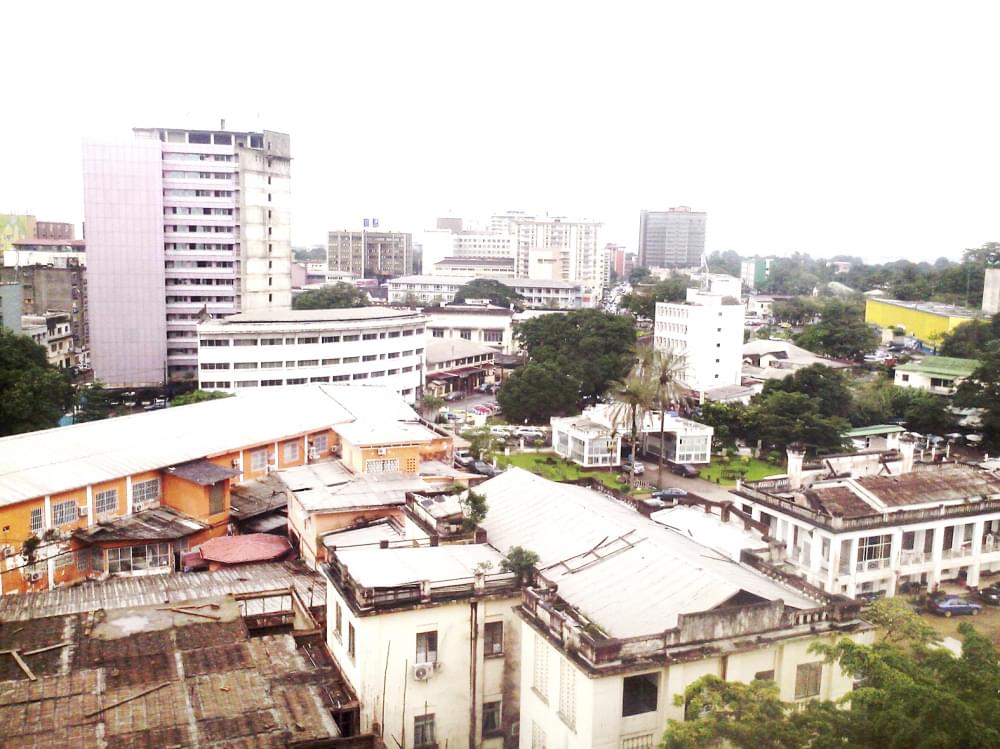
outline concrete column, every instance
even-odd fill
[[[886,595],[891,597],[895,595],[899,576],[901,549],[903,531],[900,529],[896,529],[891,533],[890,562],[889,569],[890,573]]]
[[[984,533],[984,520],[978,520],[974,522],[972,545],[972,562],[968,565],[967,582],[968,586],[978,587],[981,568],[982,540]]]
[[[94,494],[92,485],[88,485],[86,489],[87,523],[88,527],[92,527],[95,523],[94,515],[95,513]]]
[[[933,592],[941,582],[942,564],[942,556],[944,537],[944,527],[935,527],[933,531],[932,549],[931,554],[932,567],[928,575],[928,588],[929,592]]]
[[[858,558],[859,538],[855,537],[851,539],[849,567],[849,574],[850,578],[848,583],[847,596],[853,598],[856,592],[856,582]]]
[[[132,478],[131,476],[126,476],[126,515],[128,516],[134,513],[134,500]]]
[[[52,527],[51,498],[49,494],[44,497],[43,521],[42,528],[43,532]]]
[[[810,556],[809,560],[810,576],[810,582],[817,585],[822,586],[822,582],[820,579],[820,569],[822,558],[822,538],[819,533],[814,532],[810,538]]]
[[[832,536],[830,544],[830,550],[829,567],[827,577],[827,588],[828,592],[840,592],[837,588],[836,581],[839,577],[840,555],[842,540],[836,536]]]
[[[799,448],[789,447],[786,452],[787,454],[787,473],[789,480],[790,487],[793,489],[800,489],[802,482],[802,473],[805,451]]]

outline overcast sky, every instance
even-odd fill
[[[82,221],[80,138],[90,135],[129,135],[132,126],[217,127],[221,117],[231,129],[272,129],[291,133],[293,157],[293,239],[296,244],[322,243],[327,229],[359,226],[362,216],[378,216],[383,226],[418,233],[442,214],[484,219],[493,211],[519,209],[603,220],[602,240],[636,247],[639,210],[684,205],[709,212],[707,247],[750,254],[795,252],[932,259],[1000,238],[1000,140],[996,34],[1000,3],[847,2],[523,3],[434,2],[230,3],[212,1],[120,4],[15,0],[5,6],[0,68],[4,73],[0,211],[29,211],[41,219]]]

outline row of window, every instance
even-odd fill
[[[405,337],[424,333],[424,328],[417,328],[400,331],[393,331],[377,333],[353,334],[321,336],[277,337],[218,339],[202,339],[200,346],[209,347],[227,347],[231,345],[237,347],[279,345],[301,345],[322,344]],[[403,355],[411,354],[412,352],[403,352]],[[422,349],[417,352],[422,353]]]
[[[80,510],[76,499],[71,499],[55,503],[51,505],[52,527],[56,527],[76,522],[80,516]],[[94,514],[99,515],[118,512],[119,496],[117,487],[94,492]],[[158,499],[160,495],[160,481],[157,477],[146,481],[134,482],[133,487],[133,503],[137,504]],[[44,517],[43,508],[34,508],[30,515],[31,532],[37,535],[44,527]]]
[[[396,352],[336,358],[298,360],[250,362],[204,362],[200,364],[201,369],[212,370],[226,370],[230,368],[240,370],[265,369],[326,366],[400,358],[402,356],[421,355],[424,349],[417,349],[400,352]],[[421,365],[416,365],[417,369],[421,369]],[[404,370],[409,372],[412,368]]]
[[[235,388],[263,387],[287,385],[298,385],[310,383],[326,384],[373,379],[421,370],[421,365],[407,367],[358,373],[351,375],[341,375],[276,379],[271,379],[235,381]],[[200,386],[204,389],[228,389],[234,386],[234,381],[202,381]],[[408,389],[403,391],[402,395],[408,395],[412,392]]]

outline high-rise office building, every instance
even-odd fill
[[[640,212],[639,257],[639,264],[644,267],[681,268],[699,266],[704,250],[707,213],[703,212],[693,211],[688,207],[682,206],[663,211],[650,211],[644,210]]]
[[[218,131],[136,127],[134,141],[91,140],[84,143],[84,187],[92,359],[96,378],[112,385],[149,385],[172,379],[196,378],[198,349],[195,327],[199,320],[272,307],[291,307],[290,182],[290,136],[266,130],[252,133],[226,130],[224,124]]]

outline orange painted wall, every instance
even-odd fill
[[[100,519],[105,518],[119,517],[125,515],[127,511],[126,480],[124,478],[93,485],[94,510],[95,514],[94,522]],[[115,488],[117,491],[117,505],[114,511],[103,515],[99,515],[96,510],[96,506],[97,492]],[[83,524],[79,527],[86,527],[88,518],[83,518]]]
[[[31,511],[36,508],[44,510],[44,500],[40,498],[23,502],[3,508],[0,512],[0,545],[9,545],[19,550],[21,545],[32,534],[31,527]]]
[[[168,474],[164,478],[162,503],[192,517],[214,526],[228,523],[230,506],[230,499],[229,482],[225,481],[225,492],[222,512],[209,515],[209,491],[210,487],[198,485]]]
[[[309,564],[325,561],[325,549],[320,542],[320,536],[326,533],[347,528],[363,520],[371,520],[388,517],[393,517],[403,523],[403,512],[402,507],[394,506],[368,509],[313,514],[306,517],[304,529],[294,528],[302,543],[302,555]]]
[[[292,467],[302,465],[306,462],[306,453],[305,440],[301,437],[283,441],[278,443],[278,460],[277,465],[279,469]],[[298,448],[295,459],[285,460],[286,450],[286,445],[297,444]]]
[[[274,464],[274,457],[273,443],[266,445],[261,445],[243,450],[243,473],[244,481],[248,481],[260,478],[267,474],[265,470],[254,471],[252,468],[252,454],[260,450],[266,450],[268,456],[267,463]]]

